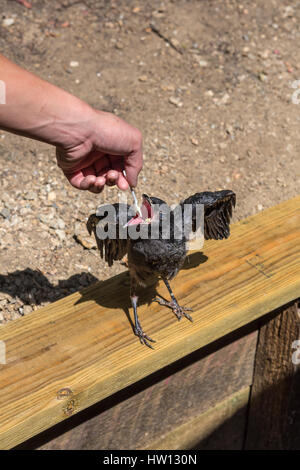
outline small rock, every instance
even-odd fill
[[[164,91],[170,91],[174,92],[176,87],[174,86],[176,85],[170,84],[168,85],[161,85],[161,89]]]
[[[55,232],[60,240],[60,241],[64,241],[66,239],[66,235],[65,231],[60,229],[56,229]]]
[[[73,67],[78,67],[79,66],[79,62],[77,61],[70,61],[70,66]]]
[[[32,312],[32,307],[29,305],[23,305],[23,309],[24,315],[26,315]]]
[[[269,57],[270,51],[266,49],[266,50],[262,51],[261,50],[258,54],[258,56],[264,59],[267,59]]]
[[[229,101],[230,97],[231,96],[227,93],[225,93],[219,101],[219,104],[225,104]]]
[[[226,130],[225,128],[227,134],[232,135],[233,133],[233,126],[229,124],[229,125],[226,126]]]
[[[287,6],[284,8],[283,17],[283,18],[292,17],[293,17],[294,13],[294,10],[292,6]]]
[[[205,60],[199,60],[199,62],[198,62],[200,67],[208,67],[208,62]]]
[[[147,81],[147,76],[145,75],[140,76],[138,79],[140,80],[138,81],[145,82]]]
[[[24,199],[29,200],[35,200],[37,197],[37,193],[34,191],[29,191],[24,195]]]
[[[182,107],[183,105],[183,104],[180,100],[180,98],[176,97],[172,96],[174,97],[170,97],[169,100],[170,103],[178,107]]]
[[[49,224],[50,228],[62,230],[65,228],[65,222],[60,218],[52,220],[51,220]]]
[[[31,208],[25,207],[24,207],[19,210],[21,211],[19,211],[21,216],[27,215],[28,214],[32,212]]]
[[[191,143],[196,146],[200,145],[199,144],[199,143],[198,139],[191,137]]]
[[[223,163],[225,162],[225,157],[223,156],[220,157],[220,162]]]
[[[0,215],[4,218],[6,219],[9,218],[10,214],[10,210],[6,208],[4,208],[0,211]]]
[[[56,200],[56,193],[53,191],[51,191],[49,192],[47,197],[48,201],[52,202]]]
[[[80,235],[82,234],[76,233],[78,234],[74,234],[73,238],[81,245],[86,249],[88,249],[88,250],[96,248],[95,242],[89,240],[84,236]]]
[[[52,226],[55,224],[52,221],[53,217],[54,217],[53,213],[49,213],[51,214],[39,214],[38,217],[39,220],[46,225],[50,226],[50,223],[52,228],[57,228]]]
[[[24,316],[24,311],[23,307],[19,307],[18,310],[21,316]]]
[[[175,48],[179,48],[180,46],[180,45],[179,41],[175,38],[171,38],[170,42]]]
[[[15,20],[12,18],[5,18],[2,23],[4,27],[5,26],[9,26],[8,27],[14,24]]]
[[[268,80],[268,79],[267,75],[263,72],[259,73],[258,77],[260,81],[265,82],[269,81]]]
[[[160,9],[161,10],[156,10],[152,12],[152,16],[155,18],[160,18],[164,17],[164,14],[162,10]]]
[[[10,224],[12,226],[19,224],[21,220],[17,215],[13,215],[11,219]]]
[[[257,208],[260,212],[263,208],[263,205],[261,204],[257,204]]]

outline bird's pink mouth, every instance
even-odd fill
[[[125,226],[125,227],[130,225],[149,224],[151,223],[154,213],[153,209],[149,200],[147,197],[143,196],[143,200],[141,208],[141,215],[137,212],[135,216],[131,219],[129,221]]]

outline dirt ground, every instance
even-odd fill
[[[115,113],[141,129],[144,136],[144,165],[137,192],[157,196],[171,203],[199,191],[225,188],[234,190],[237,194],[236,221],[296,195],[299,191],[300,161],[300,107],[292,102],[293,82],[300,79],[300,2],[280,0],[164,0],[109,1],[105,0],[51,0],[31,0],[32,8],[27,8],[16,0],[1,0],[0,35],[0,49],[3,54],[29,70],[75,94],[97,108]],[[101,202],[117,202],[117,190],[108,188],[101,196],[72,189],[56,166],[54,149],[47,145],[0,131],[1,186],[0,203],[0,323],[5,323],[90,284],[125,269],[120,264],[108,269],[101,260],[92,239],[87,236],[85,221]]]

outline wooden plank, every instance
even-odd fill
[[[82,413],[80,425],[76,418],[71,429],[72,419],[63,422],[50,432],[45,432],[43,436],[37,436],[33,441],[22,446],[23,449],[64,450],[78,449],[83,450],[95,450],[99,449],[116,450],[146,448],[150,442],[155,442],[162,439],[174,429],[179,428],[193,419],[240,390],[248,387],[252,384],[254,363],[257,340],[257,330],[236,339],[218,341],[214,346],[214,352],[210,348],[203,348],[195,353],[152,375],[116,399],[107,401],[96,406],[94,410],[90,410],[92,417],[87,413]],[[221,414],[217,413],[218,419],[210,421],[209,430],[218,425]],[[51,441],[42,445],[43,440]],[[55,433],[58,437],[54,438]]]
[[[1,366],[0,403],[0,448],[10,448],[85,408],[217,339],[298,297],[300,289],[300,258],[299,254],[300,216],[300,196],[233,225],[230,239],[220,242],[208,242],[205,247],[206,262],[196,253],[190,257],[190,269],[183,269],[172,284],[180,303],[194,309],[194,324],[187,321],[177,322],[169,310],[157,304],[150,304],[155,288],[146,290],[141,298],[140,317],[144,330],[158,341],[154,352],[140,345],[133,335],[127,318],[129,305],[128,277],[125,273],[98,284],[80,293],[76,293],[14,322],[1,327],[0,339],[6,343],[7,363]],[[167,296],[166,288],[161,283],[157,289],[159,294]],[[69,393],[60,392],[67,388]]]
[[[144,447],[145,450],[185,450],[189,449],[210,450],[242,450],[243,443],[246,424],[247,408],[250,392],[250,386],[240,390],[219,403],[214,407],[201,414],[196,415],[187,422],[173,429],[168,433],[162,436],[157,440]]]
[[[292,348],[294,341],[300,340],[300,320],[296,303],[273,318],[260,329],[256,357],[254,378],[251,396],[246,445],[246,449],[275,450],[284,450],[299,449],[300,443],[299,429],[300,425],[299,374],[299,366],[293,363],[293,355],[296,350]]]

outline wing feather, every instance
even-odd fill
[[[122,259],[127,252],[128,237],[124,238],[119,238],[120,228],[120,224],[122,226],[132,218],[134,214],[129,205],[125,204],[120,204],[116,204],[101,206],[98,209],[98,213],[91,214],[87,222],[87,227],[89,234],[94,233],[95,239],[102,259],[104,258],[108,265],[112,266],[114,261]],[[100,232],[106,236],[99,237]],[[128,230],[123,228],[123,232],[126,230],[128,236]],[[98,215],[101,208],[100,215]]]
[[[196,228],[196,211],[195,209],[197,204],[204,204],[204,239],[214,239],[218,240],[228,238],[230,234],[230,220],[232,216],[233,209],[236,203],[236,196],[234,192],[230,190],[223,190],[221,191],[196,193],[185,200],[181,203],[182,207],[185,204],[192,204],[192,228],[194,232]]]

